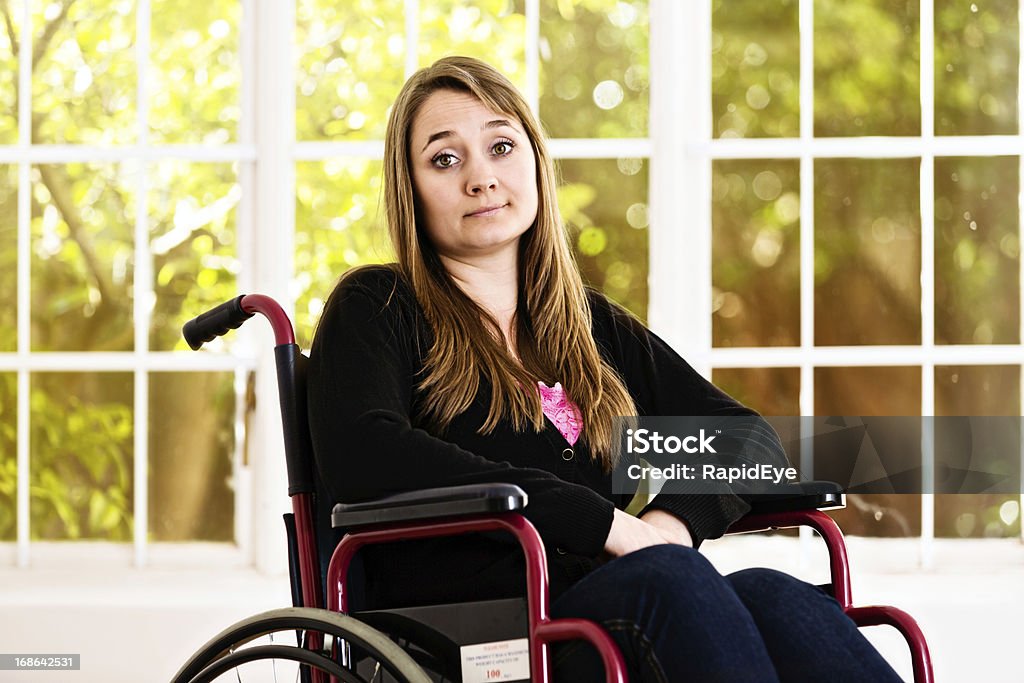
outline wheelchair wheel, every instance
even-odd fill
[[[431,679],[408,654],[381,632],[349,616],[320,609],[298,608],[283,608],[262,613],[238,622],[221,632],[197,651],[172,679],[172,683],[208,683],[232,672],[222,680],[297,681],[296,672],[304,682],[310,679],[310,670],[330,674],[347,683],[371,683],[381,671],[387,672],[393,679],[402,683],[431,683]],[[362,661],[358,671],[371,671],[369,678],[335,661],[325,654],[302,647],[298,640],[306,638],[310,634],[321,634],[322,638],[344,641],[348,646],[360,652]],[[269,668],[258,668],[253,664],[262,664]],[[366,667],[368,658],[372,666]],[[289,641],[296,644],[280,644]]]

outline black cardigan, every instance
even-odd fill
[[[553,598],[596,566],[612,523],[613,509],[628,506],[633,494],[612,494],[612,477],[591,459],[583,438],[575,443],[573,459],[564,461],[561,454],[569,444],[550,421],[542,432],[516,432],[506,420],[487,436],[477,433],[489,410],[490,385],[484,380],[473,404],[439,437],[418,425],[416,383],[433,336],[409,284],[390,266],[364,269],[342,279],[326,305],[311,349],[308,390],[310,424],[318,472],[334,501],[356,502],[414,489],[488,482],[506,482],[518,485],[529,495],[525,515],[538,530],[547,548]],[[518,547],[502,533],[389,544],[365,549],[366,597],[374,607],[502,597],[523,594],[522,563]],[[641,415],[756,415],[705,380],[663,341],[600,293],[589,291],[593,335],[604,358],[620,373]],[[687,522],[696,544],[720,535],[750,507],[726,489],[719,495],[686,495],[686,482],[675,482],[672,495],[657,495],[645,509],[664,509]],[[764,446],[781,454],[777,438]]]

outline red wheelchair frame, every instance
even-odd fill
[[[352,559],[363,545],[501,529],[515,536],[525,554],[531,681],[547,683],[550,675],[548,644],[569,639],[584,639],[593,644],[604,662],[607,683],[626,683],[627,678],[621,654],[613,639],[596,623],[582,619],[550,619],[546,554],[539,533],[520,513],[510,511],[493,514],[421,519],[391,515],[402,521],[370,523],[348,532],[335,548],[328,567],[326,609],[347,614],[349,605],[347,578]],[[188,322],[183,331],[193,349],[237,327],[257,312],[269,320],[276,338],[275,351],[295,533],[293,593],[305,607],[322,608],[319,555],[315,529],[312,451],[306,420],[305,357],[296,345],[290,318],[274,300],[261,294],[241,295]],[[934,679],[928,645],[914,618],[900,609],[884,606],[853,607],[848,560],[843,535],[835,522],[817,507],[843,505],[842,494],[818,500],[796,500],[789,508],[776,502],[758,507],[731,527],[727,533],[736,533],[809,526],[821,535],[829,550],[832,593],[844,611],[858,626],[889,625],[898,629],[910,646],[915,683],[932,683]],[[311,637],[306,647],[318,651],[323,644]],[[376,510],[388,512],[387,499],[378,502]]]

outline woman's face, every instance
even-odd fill
[[[470,94],[448,90],[438,90],[428,97],[419,110],[412,124],[409,154],[415,194],[428,237],[441,256],[461,260],[515,254],[520,236],[535,222],[538,206],[535,154],[520,121],[508,115],[494,112]]]

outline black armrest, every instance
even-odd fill
[[[391,523],[446,517],[515,511],[525,508],[527,501],[527,494],[517,485],[496,483],[492,484],[477,484],[412,491],[366,502],[334,505],[331,517],[332,527],[347,529],[370,524]]]
[[[807,481],[787,485],[784,492],[768,494],[747,494],[739,496],[752,507],[747,516],[769,513],[788,512],[804,510],[841,508],[845,506],[845,496],[843,490],[837,483],[825,481]]]

